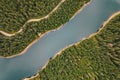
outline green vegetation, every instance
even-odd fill
[[[38,76],[35,78],[30,80],[120,80],[120,15],[119,15],[114,18],[98,33],[96,35],[89,38],[83,41],[82,41],[78,44],[66,49],[67,50],[63,51],[61,55],[59,55],[54,59],[50,59],[50,61],[46,68],[40,71]]]
[[[59,6],[61,7],[56,10],[58,11],[55,11],[52,15],[51,14],[49,18],[45,19],[40,22],[32,22],[27,25],[30,26],[37,32],[42,33],[43,33],[51,29],[52,27],[54,29],[55,28],[59,26],[60,26],[66,22],[70,21],[69,20],[77,10],[78,10],[86,3],[90,1],[91,0],[67,0],[62,4],[64,5]]]
[[[32,22],[26,25],[26,27],[24,27],[22,32],[18,34],[14,35],[16,36],[9,37],[3,36],[4,35],[0,34],[0,56],[4,56],[4,57],[13,55],[17,54],[21,52],[32,42],[39,37],[38,34],[39,33],[44,33],[50,30],[55,29],[62,25],[63,24],[65,24],[73,15],[77,11],[86,3],[90,1],[91,0],[66,0],[56,11],[51,14],[49,18],[41,20],[40,22]],[[54,3],[59,4],[57,3],[61,1],[59,0],[56,3],[56,0],[42,0],[39,2],[43,1],[44,3],[48,3],[50,1],[54,1],[51,4],[56,4]],[[6,28],[2,30],[7,31],[11,32]],[[13,32],[17,30],[15,29],[11,29],[14,30]],[[2,22],[1,22],[2,25],[4,23]],[[3,22],[5,23],[7,24],[7,22]],[[16,27],[14,28],[18,28],[20,27]],[[50,6],[52,5],[48,5]],[[48,11],[47,13],[49,13]],[[42,12],[41,14],[43,14]]]
[[[1,18],[0,23],[0,30],[10,33],[12,33],[16,32],[24,25],[26,21],[32,18],[38,18],[42,17],[46,15],[56,7],[61,0],[13,0],[15,1],[9,0],[0,0],[0,20]]]

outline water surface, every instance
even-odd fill
[[[84,8],[82,12],[79,13],[75,18],[71,20],[67,23],[62,28],[57,31],[49,32],[51,33],[47,34],[44,36],[36,43],[24,54],[23,55],[8,59],[4,58],[0,58],[0,80],[20,80],[23,78],[31,76],[37,73],[37,71],[41,69],[42,66],[48,61],[50,57],[54,56],[58,51],[69,45],[77,42],[83,38],[84,37],[86,37],[91,34],[95,32],[101,27],[103,22],[108,19],[108,17],[117,11],[119,11],[120,9],[120,1],[118,0],[92,0],[92,1],[88,6]]]

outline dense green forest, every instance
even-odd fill
[[[120,15],[117,16],[111,20],[110,21],[100,32],[93,36],[89,38],[82,41],[76,45],[71,46],[73,47],[68,48],[59,55],[54,59],[50,59],[50,61],[45,69],[44,69],[39,72],[39,76],[38,76],[35,78],[30,80],[120,80]]]
[[[55,29],[59,27],[63,24],[64,24],[69,21],[69,20],[75,13],[77,11],[86,3],[87,3],[91,0],[65,0],[65,2],[61,4],[61,6],[54,12],[49,16],[49,18],[41,20],[40,22],[32,22],[26,25],[26,27],[24,27],[22,32],[15,35],[16,36],[8,37],[1,34],[0,35],[0,56],[4,56],[4,57],[13,55],[18,54],[24,50],[30,43],[34,41],[34,40],[39,38],[38,34],[40,33],[44,33],[50,30]],[[51,4],[57,4],[56,0],[55,1],[53,0],[49,0],[51,1],[56,2]],[[43,0],[39,0],[44,2],[46,2]],[[0,24],[3,24],[3,22],[0,22]],[[47,3],[50,1],[48,0],[45,0],[48,1]],[[7,30],[7,28],[3,29],[6,30]],[[59,0],[58,0],[59,2],[61,1]],[[17,25],[16,28],[18,28]],[[51,6],[50,4],[49,6]],[[13,28],[12,30],[14,30]],[[7,25],[7,22],[6,23]]]
[[[44,16],[48,14],[53,8],[57,6],[57,4],[62,0],[7,0],[3,1],[5,0],[0,0],[0,20],[1,18],[0,23],[0,30],[2,30],[9,33],[13,33],[18,31],[25,23],[28,20],[32,18],[39,18]]]

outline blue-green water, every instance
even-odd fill
[[[32,75],[36,74],[38,70],[40,70],[43,65],[48,61],[50,57],[54,56],[58,51],[69,45],[77,42],[83,38],[84,37],[86,37],[92,33],[96,32],[102,25],[103,22],[108,19],[108,17],[117,11],[119,11],[120,9],[120,0],[93,0],[88,6],[83,9],[83,11],[78,14],[75,18],[71,20],[67,23],[61,29],[57,31],[53,31],[49,33],[44,36],[36,43],[32,46],[31,46],[29,50],[24,54],[23,55],[8,59],[4,58],[0,58],[0,80],[20,80],[26,77],[32,76]]]

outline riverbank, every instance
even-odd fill
[[[71,20],[79,13],[87,6],[93,1],[91,0],[89,0],[91,1],[83,5],[83,7],[77,11],[74,15],[70,20]]]
[[[82,40],[74,44],[72,44],[66,47],[61,50],[55,55],[52,57],[52,60],[54,60],[57,56],[62,54],[62,52],[66,50],[66,49],[72,47],[70,46],[76,45],[76,46],[80,44],[81,42],[94,36],[99,33],[103,28],[104,30],[104,28],[109,22],[109,21],[115,17],[120,14],[120,11],[114,13],[104,22],[103,23],[102,27],[96,32],[90,35],[86,38],[82,38]],[[39,71],[41,71],[46,68],[49,62],[48,62],[44,65],[46,66],[43,66],[41,70]],[[33,79],[33,77],[29,78],[28,79],[28,80],[31,79]],[[38,72],[36,76],[37,78],[38,74]],[[35,76],[34,77],[35,79]]]
[[[23,54],[34,44],[41,38],[45,35],[50,33],[50,32],[58,30],[64,26],[64,24],[61,25],[61,26],[55,29],[51,30],[48,31],[43,34],[41,34],[40,33],[39,38],[36,39],[25,48],[21,53],[10,56],[5,57],[1,56],[0,57],[1,58],[11,58],[19,56]],[[88,5],[89,5],[91,1],[87,3],[83,5],[84,6],[77,11],[75,11],[77,12],[73,15],[74,16],[69,19],[71,20],[79,13]],[[62,2],[66,1],[64,0],[60,1]],[[61,4],[61,3],[60,2],[60,4]],[[65,22],[65,24],[66,24],[66,23]]]
[[[104,29],[104,28],[109,22],[109,21],[115,17],[120,14],[120,11],[113,13],[107,20],[103,22],[102,27],[99,28],[97,32],[91,34],[87,37],[82,38],[80,42],[74,44],[77,45],[81,43],[81,42],[94,36],[100,32],[100,31]]]
[[[31,79],[36,78],[34,77],[39,76],[38,72],[36,75],[31,77]],[[24,80],[30,80],[30,78],[24,78],[26,79],[21,79]]]
[[[37,22],[47,18],[55,11],[56,11],[63,2],[65,2],[65,0],[61,0],[61,1],[50,13],[43,17],[38,19],[31,19],[25,22],[25,24],[23,26],[18,32],[16,32],[12,34],[7,33],[3,31],[0,31],[0,33],[6,36],[11,37],[17,34],[22,32],[24,30],[22,28],[23,28],[29,23],[32,22]]]
[[[86,6],[90,4],[92,0],[91,1],[83,5],[83,7],[77,11],[76,12],[73,16],[73,17],[70,18],[70,20],[74,19],[75,16],[83,10]],[[63,51],[68,48],[74,45],[75,44],[70,44],[72,45],[67,46],[59,51],[59,52],[52,57],[52,59],[53,59],[57,58],[55,57],[61,54],[62,52]],[[58,30],[63,27],[64,27],[65,24],[63,25],[58,28],[54,30],[48,31],[45,35],[52,31],[54,31]],[[22,79],[25,80],[29,80],[34,78],[38,76],[38,72],[36,75],[29,78]],[[47,64],[48,66],[49,61],[47,61],[47,62],[41,69],[42,71],[45,67],[46,69]],[[79,43],[74,43],[76,44],[80,43],[78,42]],[[84,38],[83,37],[83,39],[84,39]]]
[[[40,38],[45,35],[41,35],[38,39],[35,40],[26,47],[21,53],[14,55],[6,57],[0,56],[0,58],[11,58],[19,56],[25,53],[32,45],[36,43],[39,39]]]
[[[40,38],[41,38],[45,35],[50,33],[50,32],[58,30],[62,27],[63,27],[63,25],[61,26],[56,29],[51,30],[43,34],[39,33],[41,34],[38,34],[39,38],[35,39],[35,40],[26,47],[21,53],[10,56],[5,57],[1,56],[0,57],[1,58],[11,58],[16,57],[22,55],[26,52],[27,52],[28,49],[39,40],[40,40]]]
[[[1,18],[0,30],[5,32],[11,34],[18,32],[28,20],[36,18],[40,18],[45,16],[51,12],[62,0],[59,0],[55,1],[57,0],[53,0],[51,1],[29,1],[25,2],[21,1],[9,1],[3,2],[0,4],[5,6],[6,7],[2,7],[1,5],[1,14],[0,18]],[[15,4],[19,4],[18,8],[17,6],[18,10],[16,11],[13,10],[17,7],[16,6]],[[26,8],[22,6],[20,6],[21,4],[24,5],[26,5]],[[7,12],[3,10],[8,10],[6,11],[10,14],[5,13]],[[8,5],[9,5],[11,6],[6,6]],[[32,5],[35,4],[37,5]],[[46,5],[48,6],[43,6]],[[21,10],[22,8],[22,12]],[[7,3],[9,4],[6,4]],[[40,8],[42,9],[39,9]]]
[[[64,24],[70,20],[76,12],[77,11],[83,7],[84,5],[85,4],[89,2],[91,0],[81,1],[77,1],[77,2],[73,0],[67,0],[69,1],[61,0],[63,3],[64,1],[63,5],[59,6],[59,9],[55,8],[54,10],[57,10],[54,13],[49,16],[50,17],[39,22],[32,22],[28,24],[27,23],[27,27],[23,28],[23,32],[15,35],[16,36],[11,37],[7,37],[1,34],[0,37],[1,35],[1,46],[0,55],[5,57],[15,55],[20,53],[31,43],[37,38],[39,37],[39,35],[38,37],[39,33],[43,34],[47,32],[47,31],[54,30],[63,24]],[[10,45],[12,47],[4,46],[6,45]],[[22,41],[26,41],[26,43],[25,43]],[[29,33],[34,33],[32,34]],[[62,12],[63,11],[65,12]]]
[[[89,38],[97,34],[108,24],[110,20],[114,18],[116,16],[120,14],[120,11],[114,13],[107,19],[109,20],[104,21],[102,27],[101,26],[99,30],[98,28],[98,32],[94,33],[90,35],[89,35],[88,39]]]

